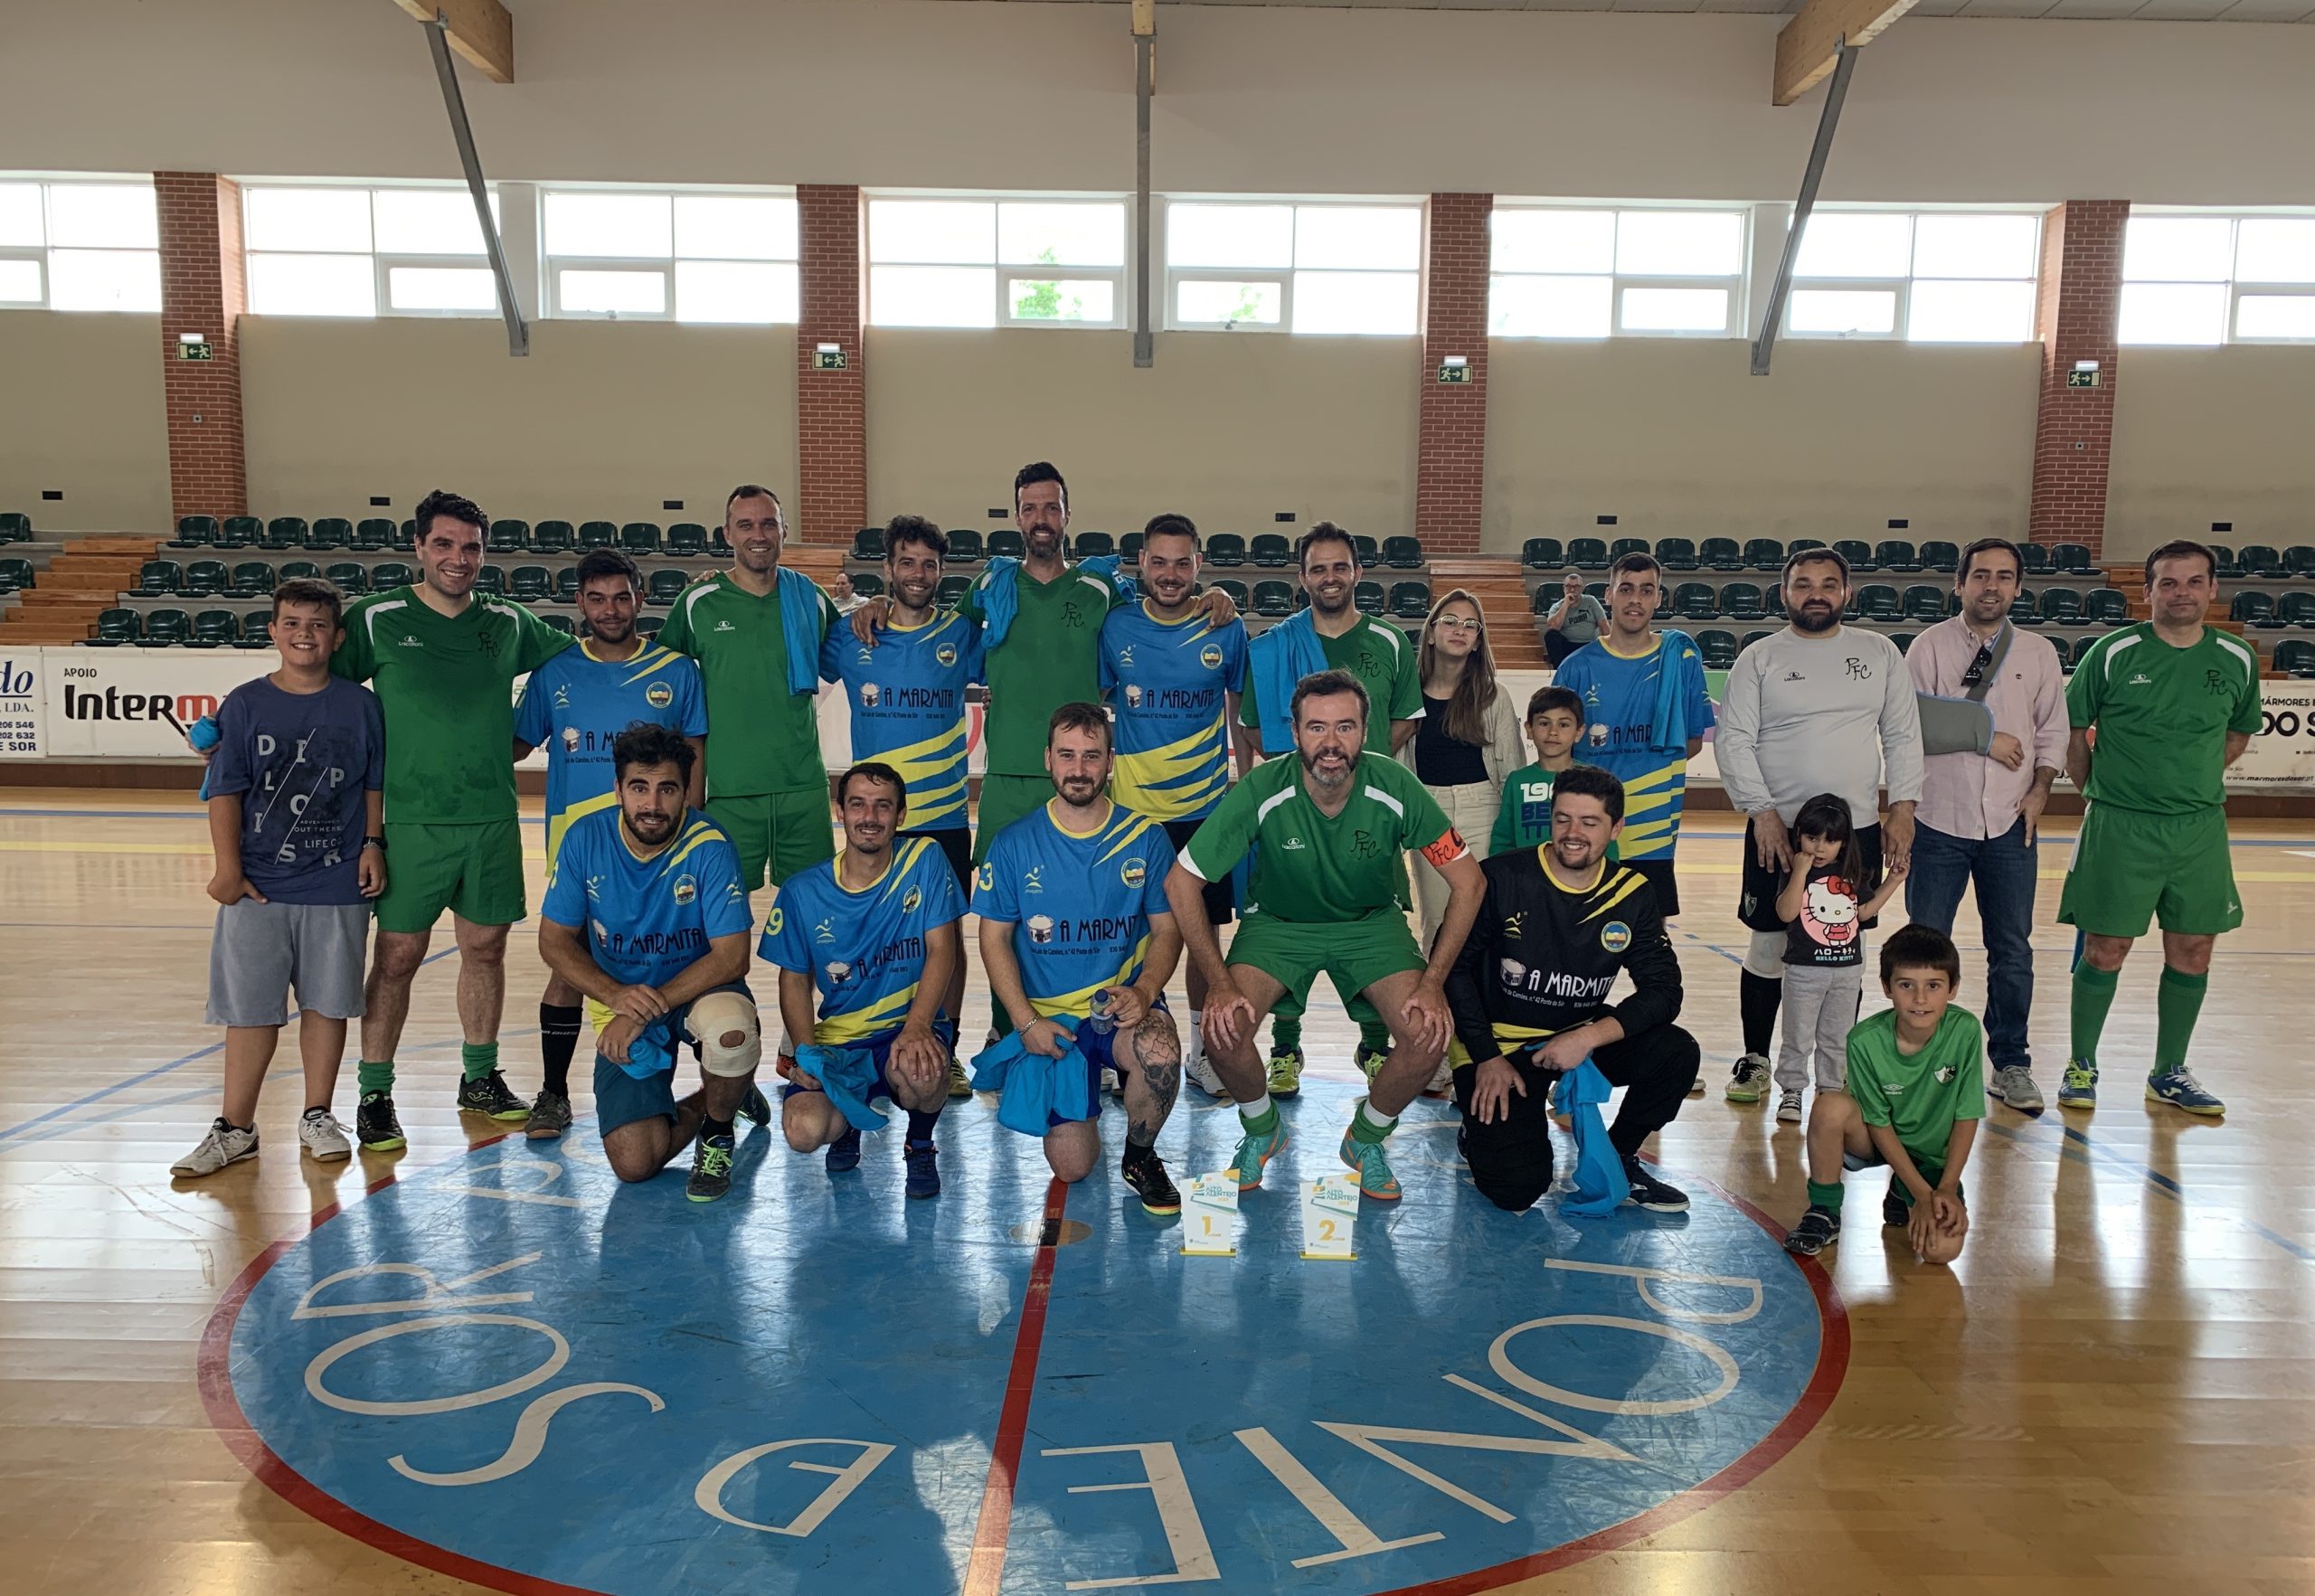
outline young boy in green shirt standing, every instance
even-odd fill
[[[1573,749],[1583,737],[1586,716],[1582,698],[1571,689],[1547,685],[1535,691],[1526,706],[1525,727],[1538,756],[1535,762],[1512,772],[1504,782],[1499,810],[1491,832],[1489,852],[1491,855],[1550,842],[1552,794],[1556,777],[1574,765]]]
[[[1969,1227],[1961,1178],[1984,1111],[1984,1034],[1977,1018],[1953,1002],[1959,981],[1959,955],[1950,939],[1925,925],[1908,925],[1887,939],[1881,955],[1881,983],[1894,1007],[1860,1021],[1847,1034],[1847,1091],[1818,1094],[1809,1126],[1809,1207],[1783,1244],[1793,1253],[1812,1257],[1839,1237],[1843,1172],[1887,1165],[1895,1177],[1884,1208],[1885,1224],[1905,1226],[1909,1244],[1923,1263],[1951,1264],[1961,1250]]]

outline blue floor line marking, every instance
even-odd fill
[[[161,1098],[126,1106],[106,1113],[48,1127],[35,1134],[25,1137],[3,1151],[11,1152],[67,1136],[84,1129],[125,1121],[149,1110],[174,1105],[212,1095],[213,1088],[203,1086]]]
[[[222,1052],[224,1044],[222,1041],[50,1110],[17,1124],[0,1130],[0,1145],[27,1130]],[[455,945],[423,959],[421,968],[458,952]]]

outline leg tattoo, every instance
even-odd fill
[[[1177,1096],[1181,1072],[1181,1050],[1178,1035],[1169,1017],[1153,1014],[1143,1020],[1134,1034],[1134,1048],[1139,1062],[1138,1071],[1155,1110],[1151,1113],[1139,1112],[1129,1099],[1129,1143],[1144,1147],[1152,1146]]]

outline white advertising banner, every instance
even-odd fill
[[[43,757],[44,679],[49,668],[42,649],[35,647],[12,651],[0,650],[0,759],[33,760]]]
[[[2229,790],[2250,792],[2302,792],[2315,789],[2315,683],[2274,681],[2261,683],[2263,725],[2226,779]]]

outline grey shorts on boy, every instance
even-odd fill
[[[371,911],[368,902],[343,905],[259,902],[248,900],[218,910],[212,946],[207,1025],[262,1028],[283,1025],[291,1017],[287,997],[294,987],[297,1007],[333,1018],[357,1019],[364,1012],[364,957]]]

